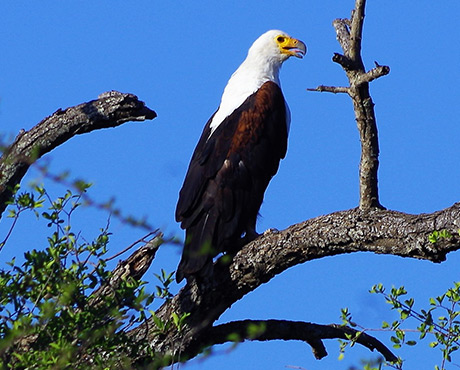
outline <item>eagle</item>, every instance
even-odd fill
[[[222,253],[233,255],[245,244],[257,237],[256,222],[266,189],[271,179],[278,170],[280,160],[285,157],[290,123],[290,112],[280,87],[279,72],[283,62],[292,56],[302,58],[306,53],[306,45],[301,41],[292,37],[280,30],[271,30],[261,35],[252,45],[245,59],[229,80],[224,90],[219,107],[206,124],[191,159],[180,194],[176,210],[176,220],[186,232],[184,247],[181,260],[176,272],[176,279],[178,283],[187,278],[209,279],[213,271],[213,258]]]

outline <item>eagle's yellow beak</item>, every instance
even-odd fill
[[[298,58],[302,58],[306,54],[307,48],[305,44],[300,40],[283,35],[276,36],[276,41],[278,44],[282,53],[290,56],[294,56]]]

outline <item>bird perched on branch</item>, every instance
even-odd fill
[[[282,63],[291,56],[302,58],[306,52],[306,44],[279,30],[271,30],[260,36],[249,49],[247,57],[231,77],[222,95],[220,106],[206,124],[192,157],[180,194],[176,210],[176,219],[187,232],[182,257],[176,273],[177,282],[192,276],[204,279],[212,276],[213,258],[223,252],[233,254],[258,235],[255,230],[258,213],[262,203],[265,191],[271,179],[277,172],[280,160],[285,157],[290,120],[290,113],[280,87],[279,73]]]

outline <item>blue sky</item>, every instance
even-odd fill
[[[192,152],[207,118],[215,111],[228,78],[243,60],[251,43],[268,29],[281,29],[306,42],[309,54],[302,60],[287,60],[281,72],[282,87],[292,115],[288,154],[266,193],[258,226],[259,233],[271,227],[280,229],[312,217],[357,206],[360,145],[350,99],[344,95],[306,92],[306,88],[321,84],[344,85],[347,81],[341,68],[330,61],[334,52],[341,52],[331,25],[333,18],[348,17],[354,1],[204,1],[200,2],[118,1],[43,1],[37,2],[13,1],[0,4],[0,132],[14,136],[21,128],[28,129],[58,109],[94,99],[102,92],[112,90],[134,93],[159,115],[153,122],[134,123],[77,137],[44,157],[53,173],[69,170],[72,176],[95,183],[89,195],[102,202],[114,197],[124,213],[147,217],[151,224],[164,230],[167,235],[184,235],[174,220],[175,203]],[[410,213],[430,212],[450,206],[459,199],[459,80],[458,18],[460,2],[394,2],[369,0],[364,32],[363,59],[369,69],[375,61],[392,67],[389,75],[371,84],[379,129],[381,150],[379,179],[381,203],[388,208]],[[447,262],[439,265],[421,261],[360,253],[333,257],[296,266],[244,298],[223,315],[220,322],[249,318],[275,318],[327,323],[339,322],[340,307],[349,307],[356,321],[369,328],[378,328],[383,320],[391,321],[394,317],[382,299],[366,293],[373,284],[381,282],[388,286],[404,284],[420,304],[427,304],[429,296],[437,295],[460,278],[458,271],[459,253],[449,255]],[[185,365],[183,369],[284,369],[289,365],[309,369],[343,369],[373,355],[366,350],[354,347],[337,363],[338,343],[328,341],[329,357],[317,362],[304,343],[278,341],[270,343],[246,343],[227,354],[227,346],[218,347],[214,356]],[[46,246],[46,227],[25,216],[0,257],[0,264],[22,254],[26,249]],[[407,360],[405,370],[430,369],[442,360],[439,353],[425,345],[396,352]],[[140,230],[112,221],[111,252],[115,253],[144,234]],[[176,269],[181,250],[177,246],[164,245],[146,279],[154,282],[153,272]],[[107,213],[86,209],[73,227],[82,229],[89,238],[106,225]],[[57,197],[64,191],[61,187],[49,184]],[[40,176],[32,170],[23,184]],[[388,334],[376,332],[377,337],[389,343]],[[4,235],[9,225],[4,219],[0,231]]]

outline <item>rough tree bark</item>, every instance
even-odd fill
[[[114,91],[101,94],[96,100],[63,110],[61,108],[28,131],[21,131],[13,142],[4,152],[0,160],[0,218],[5,208],[15,186],[19,183],[31,165],[42,156],[76,135],[90,132],[99,129],[118,126],[129,121],[142,121],[156,118],[156,113],[145,106],[134,94],[124,94]]]
[[[183,361],[195,356],[207,347],[229,341],[229,334],[237,334],[240,341],[282,339],[303,341],[311,347],[316,358],[327,356],[322,339],[342,338],[355,333],[354,329],[333,324],[327,325],[279,320],[254,321],[250,320],[238,321],[214,326],[215,321],[236,301],[290,267],[308,261],[333,255],[363,251],[442,262],[448,253],[460,249],[460,202],[444,210],[428,214],[412,215],[384,209],[379,202],[377,178],[379,147],[373,103],[369,91],[369,82],[389,73],[389,67],[377,65],[366,73],[361,57],[361,42],[364,16],[365,0],[357,0],[350,19],[338,19],[333,22],[343,54],[335,54],[333,60],[342,66],[349,79],[349,87],[320,86],[310,90],[349,94],[352,99],[362,147],[360,167],[360,207],[314,218],[292,226],[282,231],[269,230],[241,250],[228,265],[217,261],[213,281],[202,285],[189,284],[157,310],[156,316],[164,321],[170,321],[173,313],[178,315],[189,314],[185,327],[179,333],[173,324],[162,336],[150,329],[155,327],[153,319],[127,333],[133,337],[148,338],[156,353],[163,355],[171,362]],[[157,115],[132,95],[113,92],[103,95],[97,100],[54,113],[31,130],[19,135],[0,160],[0,215],[5,208],[13,187],[18,184],[30,165],[42,155],[64,142],[74,135],[100,128],[113,127],[130,120],[152,119]],[[118,265],[116,271],[117,276],[128,274],[140,278],[152,261],[158,246],[155,239]],[[397,359],[386,346],[371,336],[362,335],[357,342],[372,350],[378,350],[389,362]],[[448,230],[453,236],[432,244],[427,238],[434,230]],[[248,334],[248,327],[254,324],[265,328],[256,336]],[[93,295],[97,305],[99,295],[106,294],[104,286]],[[148,361],[146,357],[131,359],[136,362]]]

